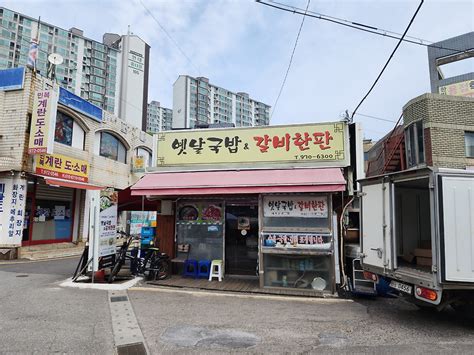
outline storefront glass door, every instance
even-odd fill
[[[225,262],[226,260],[225,270],[226,274],[245,275],[257,275],[258,247],[258,206],[238,206],[226,205],[225,238]]]

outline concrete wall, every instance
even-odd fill
[[[189,119],[187,110],[188,106],[188,97],[187,92],[189,92],[188,86],[189,79],[185,76],[181,75],[173,85],[173,119],[172,128],[184,128],[189,127],[187,124]]]
[[[435,43],[432,46],[428,46],[428,55],[431,89],[432,93],[438,93],[439,87],[444,85],[448,85],[469,80],[474,80],[474,71],[451,77],[440,79],[438,75],[438,59],[453,56],[459,51],[466,51],[474,49],[474,32],[464,34]],[[468,55],[466,58],[470,58]],[[448,48],[450,49],[443,49]]]
[[[417,121],[423,120],[425,150],[425,154],[427,165],[437,167],[465,169],[474,165],[474,158],[466,158],[465,137],[465,131],[474,132],[474,99],[470,98],[433,94],[424,94],[408,102],[403,108],[404,124],[405,128]]]

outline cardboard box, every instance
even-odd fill
[[[415,258],[415,256],[411,253],[407,254],[409,255],[402,255],[401,258],[405,261],[411,264],[412,263],[414,262]]]
[[[423,249],[431,249],[431,244],[432,246],[431,240],[421,240],[419,243],[419,247]]]
[[[432,250],[430,249],[426,249],[416,248],[414,252],[414,255],[417,257],[431,258],[432,256]]]
[[[417,265],[424,266],[432,266],[432,258],[430,257],[424,257],[418,256],[417,255],[416,260]]]

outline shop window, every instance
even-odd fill
[[[58,111],[57,114],[55,132],[55,142],[56,142],[76,148],[80,149],[84,149],[85,132],[75,121],[72,117],[64,113]]]
[[[474,132],[465,132],[465,141],[466,153],[466,157],[473,158],[474,158]]]
[[[223,258],[224,236],[223,225],[223,207],[222,202],[216,201],[181,201],[178,206],[177,223],[177,244],[190,244],[189,259],[194,259],[199,260],[206,259],[210,260]]]
[[[406,155],[407,167],[413,167],[425,163],[424,148],[424,144],[423,125],[421,121],[418,121],[409,126],[405,130]]]
[[[100,132],[100,144],[99,155],[122,163],[126,163],[126,148],[120,141],[117,137],[109,133],[105,132]]]
[[[297,255],[275,255],[265,254],[264,259],[264,286],[269,287],[283,287],[303,289],[308,289],[321,292],[326,291],[331,291],[333,282],[333,269],[331,256],[327,255],[323,256]]]

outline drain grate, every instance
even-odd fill
[[[117,354],[120,355],[145,355],[147,354],[146,349],[143,343],[138,343],[134,344],[131,344],[119,346],[117,348]]]
[[[111,298],[110,296],[110,301],[113,302],[121,302],[128,301],[128,297],[126,296],[112,296]]]
[[[19,275],[15,276],[17,277],[29,277],[29,275],[25,274],[21,274]]]

